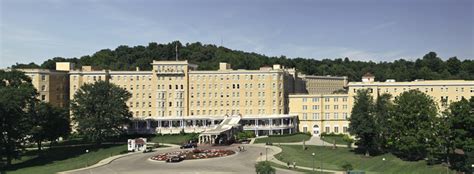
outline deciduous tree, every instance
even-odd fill
[[[13,71],[7,72],[0,69],[0,132],[1,136],[0,143],[0,155],[2,162],[6,157],[7,165],[11,164],[12,159],[18,157],[23,149],[23,145],[26,141],[26,136],[31,126],[28,121],[29,115],[28,111],[31,110],[31,106],[36,100],[35,96],[37,95],[36,90],[31,83],[31,79],[21,72],[17,71]]]
[[[74,95],[74,99],[71,103],[71,109],[74,122],[78,132],[86,137],[86,138],[99,144],[104,141],[107,137],[116,136],[124,133],[124,126],[129,122],[132,115],[125,102],[132,96],[129,92],[117,86],[106,81],[99,81],[92,84],[86,84],[79,89]]]
[[[425,158],[430,150],[429,149],[437,146],[439,140],[436,134],[439,124],[439,118],[437,118],[437,106],[431,97],[424,93],[417,90],[412,90],[401,93],[394,101],[394,109],[391,118],[391,126],[393,130],[388,141],[392,142],[392,149],[396,155],[408,160],[419,160]]]

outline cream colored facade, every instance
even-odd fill
[[[347,87],[348,80],[346,76],[341,77],[333,76],[316,76],[310,75],[298,74],[298,79],[299,79],[296,84],[301,93],[316,94],[332,94],[336,91],[343,90]]]
[[[425,93],[433,98],[438,105],[440,112],[445,110],[453,102],[461,100],[463,97],[468,99],[474,96],[474,81],[456,80],[438,80],[426,81],[420,80],[409,82],[396,82],[393,80],[388,80],[385,82],[375,82],[373,77],[363,77],[362,82],[350,82],[348,85],[348,94],[331,94],[313,95],[309,94],[303,95],[290,95],[290,114],[297,114],[299,119],[299,130],[305,132],[310,132],[315,135],[323,132],[330,133],[347,133],[349,122],[347,119],[350,115],[354,101],[354,97],[358,90],[364,89],[369,90],[375,101],[378,95],[386,93],[392,95],[392,100],[403,92],[411,90],[418,90]]]
[[[69,76],[67,70],[61,71],[50,70],[42,69],[15,69],[23,72],[31,78],[33,86],[37,89],[38,93],[37,98],[42,101],[47,102],[59,107],[67,107],[69,103]]]
[[[285,69],[278,65],[271,67],[264,67],[259,70],[232,70],[230,64],[221,63],[218,71],[197,71],[197,65],[191,64],[186,61],[153,61],[153,71],[117,71],[95,70],[91,66],[70,72],[70,99],[73,100],[75,93],[82,85],[102,80],[106,80],[129,91],[132,95],[127,104],[135,119],[141,120],[134,125],[135,130],[141,129],[147,132],[176,133],[183,129],[193,132],[206,130],[211,125],[215,125],[227,115],[239,115],[243,117],[243,122],[250,123],[250,119],[255,125],[245,127],[249,130],[255,130],[257,135],[279,133],[296,132],[296,116],[284,116],[288,111],[288,98],[293,82],[293,76]],[[260,129],[256,128],[260,125]]]
[[[304,132],[311,132],[312,134],[317,135],[323,132],[346,133],[349,125],[349,123],[347,120],[350,116],[350,112],[352,105],[347,94],[305,94],[301,95],[289,95],[290,105],[290,114],[297,114],[299,119],[299,131]]]

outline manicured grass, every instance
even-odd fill
[[[321,159],[323,159],[323,169],[342,170],[342,166],[346,161],[353,165],[354,170],[361,170],[366,171],[366,173],[438,173],[446,173],[446,168],[440,165],[428,166],[425,161],[416,161],[414,162],[404,161],[390,154],[386,154],[374,157],[366,157],[363,155],[355,154],[351,149],[338,147],[339,148],[333,149],[331,147],[311,146],[307,146],[308,150],[303,150],[301,145],[283,145],[281,147],[283,151],[275,156],[282,162],[295,161],[298,166],[312,167],[312,158],[311,154],[315,152],[315,161],[316,167],[321,167]],[[450,170],[450,174],[455,172]],[[385,157],[385,161],[381,160]]]
[[[256,139],[254,143],[264,143],[268,142],[277,143],[283,143],[296,142],[300,142],[309,140],[311,136],[306,134],[291,134],[293,135],[282,136],[270,137],[260,138]]]
[[[185,135],[177,134],[173,134],[169,135],[159,135],[152,137],[149,141],[157,143],[162,143],[175,144],[179,145],[183,144],[187,142],[191,139],[193,135],[191,134],[183,134]]]
[[[333,144],[335,140],[335,142],[336,144],[341,145],[347,145],[347,144],[344,140],[343,142],[343,137],[341,136],[323,136],[322,139],[324,141],[330,143],[328,144]]]
[[[100,147],[89,146],[69,147],[59,147],[48,149],[43,151],[41,156],[39,156],[38,151],[34,150],[28,151],[21,160],[17,160],[13,161],[13,165],[7,169],[7,173],[18,174],[23,173],[27,174],[31,173],[38,174],[46,174],[86,167],[92,165],[105,158],[119,154],[126,153],[127,147],[126,145],[103,145]],[[90,151],[86,154],[86,149]]]
[[[291,168],[286,167],[288,166],[278,164],[276,163],[270,162],[270,165],[275,168],[279,168],[293,171],[306,173],[309,174],[331,174],[327,172],[322,172],[318,171],[318,168],[315,168],[315,171],[310,171],[298,168],[298,167],[297,165],[297,169]]]

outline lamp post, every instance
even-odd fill
[[[267,162],[267,158],[268,154],[267,156],[268,152],[268,147],[269,146],[265,145],[266,156],[267,157],[265,158]]]
[[[313,161],[313,173],[315,170],[315,154],[313,151],[312,155]]]
[[[88,158],[86,156],[86,167],[88,167]],[[87,148],[85,152],[88,153],[89,151]]]
[[[321,164],[320,173],[323,173],[323,159],[321,154]],[[324,149],[324,140],[322,140],[322,135],[321,137],[322,143],[322,147],[320,148]]]

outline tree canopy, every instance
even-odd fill
[[[18,71],[7,72],[0,69],[0,131],[1,135],[0,142],[0,160],[3,161],[6,157],[7,165],[11,164],[11,159],[18,158],[23,149],[23,145],[26,141],[26,137],[30,128],[29,119],[31,107],[36,101],[35,97],[37,94],[36,90],[31,83],[31,79],[23,73]]]
[[[74,95],[74,99],[71,103],[71,109],[73,117],[73,120],[77,127],[77,131],[88,139],[99,144],[107,138],[110,137],[119,135],[124,133],[124,126],[129,122],[132,115],[125,102],[132,96],[128,91],[106,81],[99,81],[95,83],[83,85]]]
[[[231,63],[234,69],[256,69],[266,65],[279,64],[289,67],[294,67],[306,74],[311,75],[327,75],[348,76],[350,81],[360,81],[363,74],[370,72],[376,76],[377,80],[382,81],[389,79],[394,79],[398,81],[409,81],[417,79],[474,79],[474,62],[472,59],[460,60],[456,57],[452,57],[445,61],[438,57],[436,53],[430,52],[421,58],[414,61],[402,59],[396,60],[392,62],[380,62],[376,63],[371,61],[367,62],[350,60],[350,58],[344,58],[326,59],[318,60],[310,58],[288,58],[284,56],[272,57],[256,53],[252,53],[235,50],[210,44],[203,44],[199,42],[182,44],[178,41],[165,44],[160,44],[153,42],[149,43],[148,46],[136,46],[132,47],[124,45],[119,46],[114,49],[103,49],[91,55],[86,55],[79,58],[70,58],[56,57],[45,61],[39,66],[33,63],[27,64],[18,64],[11,66],[14,68],[25,68],[29,67],[34,68],[40,67],[50,69],[55,69],[55,62],[62,61],[67,61],[75,63],[79,67],[83,65],[92,65],[103,69],[120,70],[133,70],[138,67],[143,70],[152,70],[151,64],[152,60],[175,60],[175,46],[178,45],[179,49],[179,55],[181,60],[187,59],[191,62],[199,65],[199,69],[204,70],[217,70],[219,62],[226,62]]]
[[[440,118],[437,116],[438,110],[437,106],[432,98],[426,94],[417,90],[412,90],[401,93],[394,101],[394,106],[391,118],[391,129],[398,131],[393,131],[390,135],[389,141],[392,142],[392,149],[394,153],[402,158],[409,160],[419,160],[425,158],[433,147],[437,147],[439,143],[439,139],[438,134]]]

